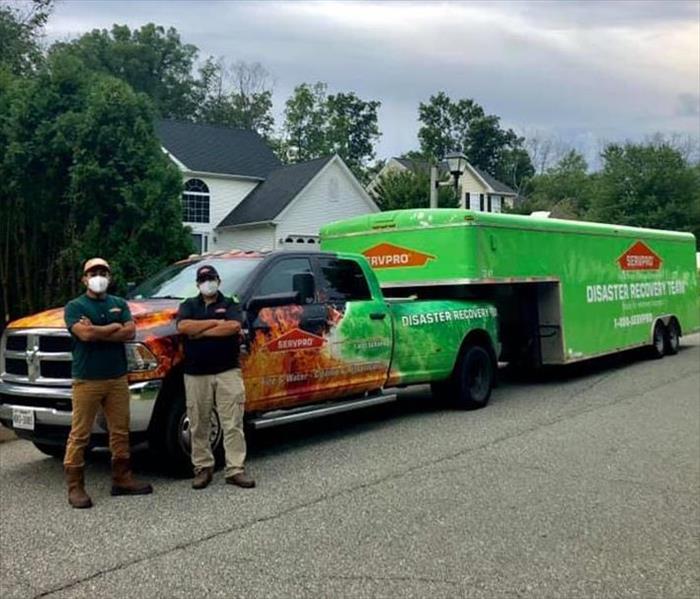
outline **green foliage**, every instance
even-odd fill
[[[511,129],[503,130],[500,125],[500,118],[494,115],[487,115],[482,107],[472,99],[461,99],[454,102],[442,91],[431,97],[428,102],[419,104],[419,120],[421,124],[418,135],[422,153],[434,161],[442,159],[447,153],[456,151],[464,153],[470,163],[516,189],[520,188],[524,180],[532,176],[534,172],[529,156],[522,146],[524,140],[516,135]]]
[[[327,85],[321,82],[311,85],[305,83],[296,87],[293,94],[286,102],[283,149],[288,160],[292,162],[301,162],[336,153],[342,158],[358,178],[366,181],[368,164],[375,156],[374,145],[380,136],[377,117],[377,111],[381,103],[377,101],[364,101],[353,92],[327,95]]]
[[[42,62],[42,57],[39,39],[53,5],[53,0],[32,0],[28,10],[22,11],[19,5],[9,3],[0,7],[0,70],[5,69],[15,75],[27,73],[35,69]]]
[[[0,208],[0,279],[3,289],[3,311],[13,317],[61,303],[79,291],[80,264],[87,258],[99,254],[112,262],[118,291],[124,291],[126,281],[141,279],[192,250],[189,234],[181,225],[181,175],[163,154],[153,129],[154,111],[149,100],[118,79],[86,69],[82,61],[67,53],[53,53],[34,77],[4,78],[0,87],[0,143],[4,149],[0,159],[0,174],[4,183],[4,196]]]
[[[428,208],[430,204],[430,177],[428,169],[422,169],[398,171],[390,171],[381,177],[378,184],[372,191],[372,195],[379,207],[383,210],[388,210],[418,208]],[[438,193],[438,207],[447,208],[457,207],[458,202],[452,187],[440,187]]]
[[[679,151],[666,144],[628,144],[623,146],[615,144],[608,145],[602,153],[603,167],[598,178],[589,215],[592,220],[644,227],[688,231],[700,238],[700,169],[689,165]]]
[[[111,30],[95,30],[67,43],[53,44],[51,54],[68,54],[80,60],[89,70],[108,74],[126,81],[135,91],[144,93],[151,98],[160,116],[168,118],[192,119],[204,97],[203,83],[193,76],[193,67],[198,55],[198,49],[190,44],[183,44],[177,31],[172,28],[167,29],[150,23],[132,31],[125,25],[113,25]]]
[[[558,164],[546,170],[543,174],[534,176],[529,182],[527,190],[527,200],[518,206],[515,211],[528,214],[536,210],[544,210],[551,211],[553,217],[574,219],[576,220],[584,218],[589,208],[593,192],[593,177],[587,173],[587,163],[582,155],[572,150],[561,159]]]

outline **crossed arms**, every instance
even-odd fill
[[[205,320],[183,319],[178,323],[177,328],[180,333],[185,335],[192,339],[196,339],[206,337],[224,337],[238,334],[241,329],[241,325],[239,321],[235,320],[223,320],[211,319]]]
[[[114,342],[124,342],[133,339],[135,335],[135,325],[133,321],[129,321],[125,323],[113,323],[101,326],[95,325],[86,317],[82,317],[78,322],[71,327],[71,331],[82,341],[87,342],[101,341]]]

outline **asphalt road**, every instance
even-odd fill
[[[191,491],[188,480],[167,479],[143,461],[139,471],[155,483],[155,494],[145,497],[110,498],[107,460],[99,455],[89,464],[88,483],[96,507],[80,512],[67,507],[60,463],[39,453],[25,440],[0,444],[1,539],[1,597],[404,597],[588,597],[697,598],[700,590],[700,338],[686,338],[680,355],[650,362],[635,354],[525,381],[506,379],[495,392],[488,409],[469,413],[436,408],[425,388],[402,394],[402,402],[361,414],[270,431],[252,440],[248,463],[260,486],[250,491],[224,485],[221,473],[205,491]]]

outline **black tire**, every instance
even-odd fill
[[[152,432],[151,447],[158,463],[168,471],[179,476],[192,476],[192,469],[189,438],[189,422],[186,411],[186,404],[184,394],[178,393],[169,398],[170,403],[161,415]],[[214,409],[212,417],[212,448],[218,466],[223,462],[223,433],[218,415]]]
[[[33,442],[34,446],[41,452],[48,456],[58,459],[63,459],[65,454],[66,445],[60,445],[50,444],[38,442]]]
[[[666,328],[662,321],[658,320],[656,323],[653,330],[651,347],[649,349],[649,354],[651,359],[662,359],[665,353],[667,333]]]
[[[672,318],[667,328],[664,351],[666,355],[674,355],[678,353],[680,345],[680,328],[676,320]]]
[[[488,403],[494,383],[495,373],[495,366],[491,352],[479,345],[471,345],[463,352],[454,374],[455,406],[460,409],[471,410],[485,407]]]

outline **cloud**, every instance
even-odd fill
[[[676,116],[685,117],[698,117],[700,114],[700,95],[689,93],[682,93],[677,96]]]
[[[278,125],[288,94],[301,82],[327,81],[330,91],[355,91],[361,98],[381,100],[380,124],[383,134],[378,153],[381,158],[417,147],[417,105],[442,89],[454,98],[473,97],[510,127],[558,132],[572,140],[640,138],[655,131],[697,132],[697,123],[687,117],[697,115],[697,96],[687,91],[700,88],[700,3],[692,2],[438,2],[97,2],[65,0],[57,5],[46,32],[54,39],[119,22],[135,27],[150,21],[177,28],[183,40],[199,47],[202,54],[262,63],[276,79],[274,99]]]

